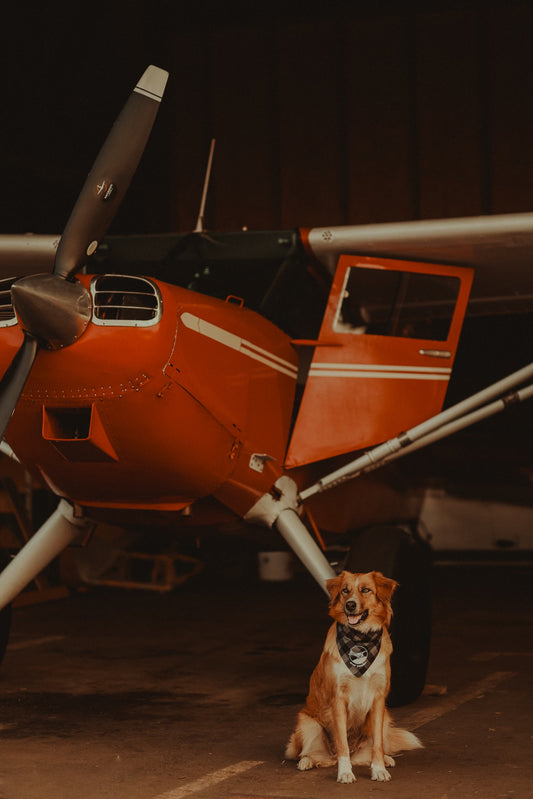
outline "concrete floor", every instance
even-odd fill
[[[371,782],[366,769],[359,769],[356,785],[337,785],[335,768],[301,773],[283,758],[284,746],[307,689],[308,678],[320,652],[328,621],[324,594],[303,574],[289,583],[229,582],[204,574],[168,595],[95,588],[59,601],[15,610],[10,648],[0,669],[0,799],[179,799],[190,796],[210,799],[364,797],[383,795],[396,799],[511,799],[529,799],[533,794],[533,702],[532,687],[533,573],[528,567],[436,568],[434,580],[434,636],[428,683],[447,687],[447,694],[421,697],[415,704],[393,711],[396,720],[422,737],[425,749],[399,756],[389,784]]]

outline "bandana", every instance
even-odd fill
[[[382,638],[382,629],[375,630],[365,633],[355,630],[348,625],[337,623],[336,634],[337,647],[340,655],[343,661],[351,673],[357,677],[361,677],[365,673],[375,660],[379,652]]]

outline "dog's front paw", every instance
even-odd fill
[[[303,756],[299,761],[297,765],[297,768],[302,771],[309,770],[313,768],[314,762],[311,758],[307,756]]]
[[[385,767],[377,766],[371,764],[371,779],[377,781],[383,782],[391,780],[391,776]]]
[[[356,782],[356,778],[352,770],[339,773],[337,778],[337,782],[347,784],[351,783]]]
[[[347,784],[355,782],[356,778],[351,767],[350,757],[339,757],[338,762],[338,773],[337,780],[339,783],[343,783]]]
[[[384,755],[385,766],[389,767],[393,767],[395,766],[395,762],[394,758],[388,755]]]

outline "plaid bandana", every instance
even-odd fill
[[[380,629],[366,633],[359,632],[348,625],[337,623],[336,636],[338,650],[344,663],[352,674],[357,677],[361,677],[365,673],[375,660],[380,650],[382,635],[382,629]]]

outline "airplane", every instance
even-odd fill
[[[532,396],[533,364],[528,364],[451,407],[443,409],[465,314],[533,311],[529,254],[533,241],[533,214],[273,231],[216,233],[204,230],[202,206],[195,232],[113,237],[107,233],[143,153],[165,89],[168,72],[150,65],[135,87],[96,158],[61,236],[0,236],[0,432],[4,448],[60,500],[56,510],[0,573],[0,656],[8,643],[10,602],[67,546],[87,540],[100,522],[170,519],[177,532],[193,523],[238,521],[278,532],[321,587],[336,573],[323,547],[320,530],[347,531],[355,495],[358,518],[374,515],[370,495],[354,494],[352,480]],[[376,569],[400,578],[395,617],[392,705],[412,701],[423,689],[429,651],[429,617],[420,593],[427,590],[427,550],[413,531],[397,526],[370,526],[356,538],[346,564],[352,570]]]

